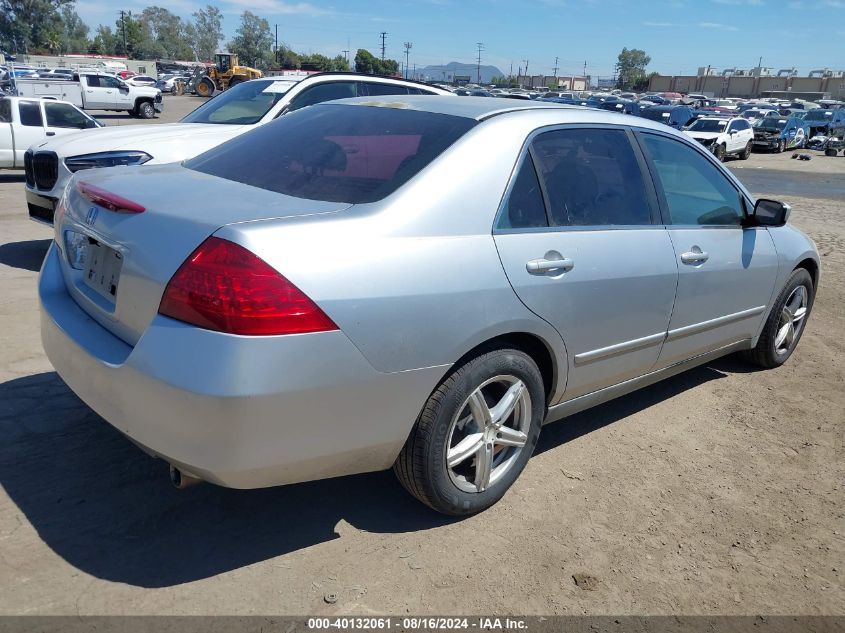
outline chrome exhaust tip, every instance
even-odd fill
[[[185,472],[170,464],[169,475],[171,483],[175,488],[182,490],[204,482],[203,480],[195,476]]]

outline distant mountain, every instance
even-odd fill
[[[455,62],[451,62],[445,65],[435,65],[427,66],[417,72],[421,79],[424,76],[427,80],[435,82],[442,81],[450,81],[456,76],[470,76],[470,82],[476,83],[477,79],[477,66],[474,64],[466,64]],[[489,65],[483,65],[480,67],[482,83],[490,83],[494,77],[501,76],[505,74],[497,67]]]

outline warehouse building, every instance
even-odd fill
[[[727,69],[720,72],[707,68],[700,68],[698,74],[693,76],[670,76],[656,75],[651,78],[648,91],[659,92],[695,93],[723,97],[749,98],[774,97],[820,99],[824,98],[845,100],[845,71],[834,71],[826,69],[812,71],[807,77],[799,77],[794,69],[785,69],[772,76],[769,68],[757,68],[749,70]]]

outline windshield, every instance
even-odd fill
[[[820,109],[816,109],[814,110],[810,110],[804,117],[805,120],[810,121],[814,121],[831,120],[833,116],[832,111],[827,111]]]
[[[780,119],[773,117],[765,117],[755,122],[754,126],[759,129],[783,130],[786,125],[787,121],[786,119]]]
[[[298,110],[183,163],[190,169],[270,191],[305,199],[356,204],[373,202],[384,198],[413,177],[477,123],[474,119],[387,107],[323,104]]]
[[[244,82],[223,92],[184,117],[180,122],[189,123],[201,123],[247,125],[254,124],[261,120],[274,105],[279,102],[285,93],[297,82],[289,80],[260,79]]]
[[[707,132],[720,132],[724,131],[727,125],[727,121],[723,120],[716,120],[698,119],[689,129],[690,131]]]

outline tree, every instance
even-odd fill
[[[258,16],[247,10],[241,15],[241,25],[236,32],[235,36],[229,44],[230,51],[238,55],[241,64],[261,69],[265,69],[271,66],[273,61],[272,47],[274,39],[267,20]]]
[[[96,30],[96,34],[91,43],[89,50],[91,53],[103,55],[115,55],[117,48],[117,40],[118,36],[107,26],[103,25],[99,25]]]
[[[646,76],[646,67],[650,63],[651,59],[644,50],[623,48],[618,57],[617,67],[618,71],[618,87],[624,89],[630,89],[639,82]]]
[[[382,60],[377,58],[365,49],[359,49],[356,54],[355,59],[355,68],[357,72],[369,74],[390,75],[397,75],[399,66],[397,61],[390,59]]]
[[[88,52],[90,44],[88,36],[89,28],[82,20],[71,5],[67,5],[62,7],[59,13],[61,26],[59,35],[60,39],[60,49],[63,54],[70,53],[84,53]]]
[[[144,28],[140,20],[129,11],[124,15],[123,19],[118,18],[115,23],[115,42],[113,54],[122,55],[135,59],[144,58],[144,45],[145,39],[149,40],[149,35],[145,38]],[[124,29],[126,46],[124,48]]]
[[[164,8],[156,6],[151,6],[144,9],[140,16],[140,20],[145,40],[143,48],[155,53],[156,58],[163,57],[173,59],[183,59],[194,56],[186,40],[185,33],[185,25],[181,18]]]
[[[71,4],[74,0],[0,0],[0,47],[13,52],[28,52],[30,48],[44,47],[47,40],[52,44],[56,43],[56,23],[59,18],[58,10],[65,5]]]
[[[222,24],[222,12],[216,7],[208,5],[205,9],[201,9],[193,13],[194,20],[193,33],[188,29],[187,34],[197,60],[204,61],[212,61],[215,53],[218,49],[220,41],[223,37]]]

